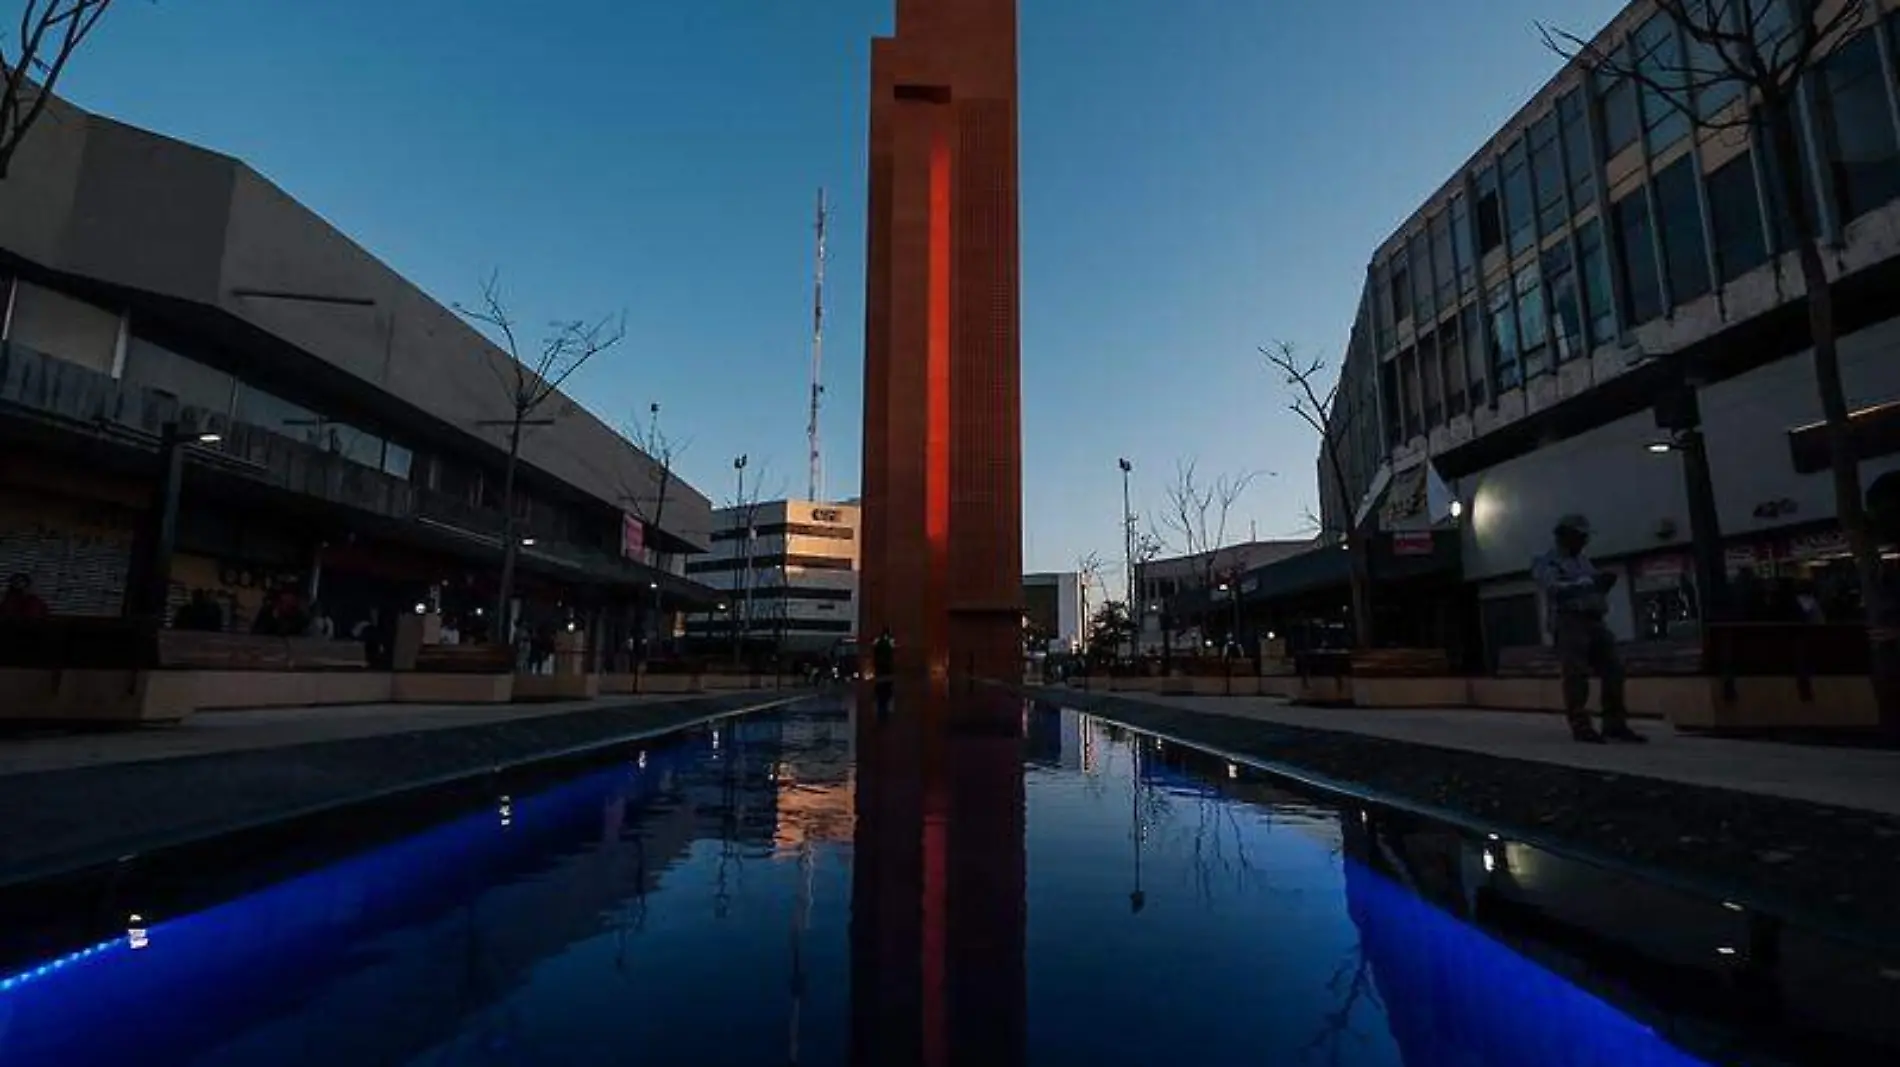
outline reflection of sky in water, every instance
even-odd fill
[[[795,1035],[800,1063],[838,1063],[849,1059],[850,773],[839,722],[793,712],[726,730],[716,752],[707,733],[542,792],[507,796],[488,810],[190,916],[143,915],[150,943],[135,951],[125,936],[0,989],[0,1064],[785,1063]],[[1030,1063],[1642,1066],[1693,1063],[1630,1020],[1340,854],[1340,827],[1329,810],[1302,803],[1241,804],[1144,754],[1143,786],[1131,789],[1131,749],[1089,721],[1032,718],[1026,781]]]

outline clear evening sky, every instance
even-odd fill
[[[813,197],[822,183],[833,197],[824,444],[831,496],[855,493],[859,455],[868,38],[890,30],[892,0],[192,0],[121,0],[61,87],[82,106],[241,157],[445,303],[473,298],[484,273],[498,268],[518,314],[531,322],[626,311],[629,340],[575,380],[577,396],[612,423],[661,403],[666,427],[691,442],[679,469],[720,504],[732,498],[732,457],[747,452],[770,492],[803,494]],[[1120,455],[1136,463],[1136,509],[1157,511],[1177,458],[1198,457],[1205,473],[1263,471],[1234,523],[1236,534],[1295,535],[1315,500],[1315,439],[1290,415],[1255,346],[1279,337],[1331,356],[1344,344],[1371,250],[1558,67],[1533,30],[1537,18],[1593,31],[1622,5],[1610,0],[1022,0],[1023,373],[1027,567],[1070,570],[1083,551],[1119,555]]]

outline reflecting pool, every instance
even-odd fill
[[[1076,713],[989,698],[949,701],[899,696],[887,715],[854,714],[849,698],[826,697],[627,748],[556,781],[498,785],[478,803],[423,829],[376,840],[378,819],[366,817],[361,848],[298,865],[276,858],[272,878],[206,870],[190,897],[130,875],[71,897],[75,934],[53,952],[7,962],[0,985],[0,1064],[1033,1064],[1666,1065],[1697,1063],[1721,1042],[1675,1032],[1668,1016],[1565,978],[1458,913],[1509,854],[1387,829],[1382,813],[1305,798],[1256,773]]]

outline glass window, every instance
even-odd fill
[[[355,463],[375,469],[381,469],[384,457],[384,442],[380,437],[344,423],[330,423],[325,428],[324,446],[329,451]]]
[[[1452,306],[1456,301],[1458,282],[1452,246],[1450,217],[1448,213],[1442,212],[1431,220],[1430,228],[1433,270],[1437,293],[1437,305],[1442,308]]]
[[[1595,161],[1590,150],[1589,119],[1582,90],[1573,90],[1559,99],[1556,110],[1561,122],[1566,170],[1571,202],[1579,210],[1594,198]]]
[[[1658,225],[1661,233],[1671,302],[1680,305],[1708,293],[1711,287],[1704,237],[1704,230],[1696,188],[1696,159],[1686,155],[1656,174],[1653,185]]]
[[[1547,338],[1544,289],[1538,267],[1534,264],[1518,272],[1515,281],[1517,300],[1520,348],[1525,378],[1533,377],[1549,371],[1551,363]]]
[[[1583,280],[1584,306],[1589,329],[1585,348],[1608,343],[1615,339],[1617,330],[1611,273],[1600,221],[1592,218],[1578,229],[1577,236]]]
[[[1567,244],[1561,244],[1546,254],[1542,259],[1544,277],[1549,299],[1548,315],[1555,360],[1560,364],[1581,356],[1586,350],[1583,339],[1580,302],[1576,278]]]
[[[1474,409],[1485,402],[1487,396],[1486,351],[1482,326],[1482,310],[1477,303],[1465,306],[1461,314],[1461,330],[1464,340],[1466,375],[1470,406]]]
[[[408,449],[393,442],[386,442],[381,469],[387,474],[400,479],[409,480],[413,464],[413,453]]]
[[[1717,263],[1722,281],[1731,281],[1766,261],[1767,253],[1752,156],[1745,152],[1709,174],[1706,179]]]
[[[1479,171],[1474,181],[1477,198],[1477,232],[1480,255],[1488,255],[1502,245],[1504,237],[1504,223],[1495,167],[1487,166]]]
[[[1372,270],[1373,306],[1377,350],[1382,354],[1390,348],[1393,342],[1393,321],[1392,317],[1393,301],[1391,295],[1386,265],[1375,263]]]
[[[1413,283],[1414,313],[1422,329],[1434,317],[1435,307],[1432,277],[1432,262],[1425,232],[1421,230],[1409,239],[1409,254]]]
[[[1402,414],[1405,440],[1418,435],[1421,431],[1419,420],[1419,390],[1420,386],[1416,351],[1409,349],[1402,352],[1398,359],[1401,386]]]
[[[1900,155],[1877,46],[1872,34],[1863,33],[1830,55],[1816,78],[1815,112],[1827,152],[1828,176],[1845,220],[1855,219],[1900,195]]]
[[[1380,378],[1384,428],[1388,448],[1396,447],[1404,441],[1398,379],[1398,361],[1394,359],[1382,363]]]
[[[1557,114],[1553,111],[1532,125],[1529,134],[1531,166],[1536,193],[1538,222],[1543,233],[1550,234],[1560,229],[1568,220],[1566,193],[1567,184],[1561,147]]]
[[[1797,228],[1782,191],[1781,171],[1766,112],[1758,109],[1755,118],[1760,131],[1755,143],[1767,146],[1761,158],[1766,197],[1778,250],[1789,250],[1795,247]],[[1799,119],[1790,116],[1794,128],[1796,153],[1800,164],[1794,168],[1793,183],[1803,193],[1810,233],[1818,233],[1820,216],[1819,205],[1811,177],[1811,155],[1807,139],[1801,135]]]
[[[1408,250],[1402,246],[1392,262],[1390,269],[1391,286],[1390,290],[1392,317],[1395,324],[1404,322],[1412,316],[1411,294],[1412,290],[1409,271],[1406,260]]]
[[[1477,274],[1468,204],[1466,198],[1461,195],[1452,199],[1450,211],[1454,253],[1457,270],[1459,292],[1467,292],[1474,288]]]
[[[1640,188],[1612,205],[1612,213],[1617,235],[1617,255],[1619,272],[1623,282],[1624,312],[1626,320],[1633,325],[1642,325],[1663,313],[1661,285],[1655,257],[1646,188]]]
[[[1506,151],[1503,160],[1503,175],[1504,197],[1510,252],[1514,255],[1529,249],[1536,243],[1536,224],[1527,154],[1524,142],[1519,141]]]
[[[1640,123],[1637,107],[1635,85],[1630,79],[1601,72],[1593,77],[1603,118],[1604,133],[1603,158],[1608,160],[1633,143],[1639,133]]]
[[[1445,407],[1448,418],[1463,414],[1466,409],[1465,357],[1462,339],[1461,324],[1462,316],[1454,315],[1445,321],[1438,334],[1439,350],[1445,385]]]
[[[130,385],[169,393],[181,403],[220,416],[230,416],[236,384],[231,375],[202,364],[134,334],[128,337],[122,380]]]
[[[1444,420],[1442,389],[1442,371],[1437,337],[1433,334],[1427,334],[1420,339],[1418,349],[1424,414],[1423,429],[1427,431],[1442,424]]]
[[[1661,152],[1688,134],[1690,129],[1683,75],[1683,61],[1677,29],[1673,21],[1665,14],[1657,14],[1636,31],[1632,38],[1632,46],[1636,51],[1638,67],[1645,83],[1640,94],[1646,143],[1651,154]]]
[[[1490,343],[1490,360],[1497,389],[1501,391],[1518,386],[1522,381],[1517,336],[1517,324],[1509,286],[1501,286],[1492,292],[1489,306],[1491,330]]]
[[[1684,42],[1687,58],[1686,67],[1694,91],[1696,115],[1701,119],[1712,119],[1741,95],[1742,79],[1728,75],[1728,65],[1722,53],[1712,44],[1696,40],[1694,36],[1684,33]],[[1710,0],[1689,0],[1689,10],[1693,25],[1707,25]],[[1733,28],[1736,9],[1731,7],[1720,13],[1724,26]]]
[[[312,412],[247,384],[239,384],[234,418],[238,421],[309,445],[321,445],[324,423]]]

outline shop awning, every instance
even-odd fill
[[[1900,401],[1891,401],[1852,412],[1850,416],[1850,434],[1855,455],[1862,460],[1900,454]],[[1787,430],[1793,466],[1801,474],[1819,473],[1830,468],[1832,454],[1825,422],[1818,422]]]
[[[1333,588],[1345,589],[1350,583],[1351,560],[1341,543],[1333,543],[1269,564],[1248,573],[1241,579],[1244,601],[1257,603]],[[1371,534],[1371,575],[1375,582],[1387,583],[1437,575],[1456,575],[1462,572],[1460,533],[1455,527],[1413,534]]]

